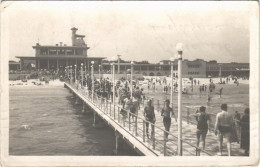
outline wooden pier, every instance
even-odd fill
[[[79,87],[74,84],[64,83],[64,87],[69,89],[72,92],[76,99],[76,103],[82,100],[82,110],[85,111],[85,105],[89,106],[92,110],[94,115],[93,122],[94,127],[96,123],[96,114],[102,119],[110,126],[115,130],[116,145],[115,152],[117,152],[119,147],[118,142],[119,138],[123,139],[127,143],[141,155],[152,156],[176,156],[178,148],[177,147],[177,137],[154,124],[150,123],[150,127],[149,138],[147,137],[146,130],[146,125],[147,121],[142,117],[138,115],[133,114],[130,112],[122,109],[122,106],[113,103],[109,100],[101,97],[96,94],[92,94],[85,89]],[[183,156],[195,156],[206,155],[208,156],[213,155],[188,142],[182,140],[183,146]],[[164,133],[169,133],[169,138],[167,141]]]

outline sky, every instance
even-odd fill
[[[9,44],[8,52],[10,60],[18,60],[14,56],[35,56],[32,46],[38,42],[42,45],[54,45],[63,42],[64,44],[71,45],[71,27],[78,27],[77,34],[86,35],[85,41],[90,48],[88,51],[88,57],[106,57],[109,59],[119,54],[122,59],[138,61],[147,60],[152,63],[156,63],[162,60],[169,59],[177,54],[175,46],[179,42],[183,43],[183,58],[191,60],[197,59],[212,60],[216,60],[221,63],[228,62],[249,62],[249,21],[250,17],[249,13],[252,2],[223,2],[217,1],[205,2],[181,2],[177,1],[153,2],[142,1],[142,2],[133,1],[129,2],[107,1],[103,2],[99,1],[79,1],[75,2],[9,2],[2,4],[3,18],[4,23],[8,28],[8,40],[6,40]]]

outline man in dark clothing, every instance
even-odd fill
[[[149,122],[154,124],[156,120],[154,112],[154,108],[151,104],[153,103],[151,102],[153,101],[149,100],[147,101],[147,105],[144,109],[144,115],[146,122],[147,120],[146,125],[146,130],[147,138],[149,138]],[[153,128],[152,127],[151,136],[153,136],[154,130],[153,132]]]
[[[241,145],[240,147],[245,150],[245,155],[249,156],[250,136],[250,126],[249,119],[250,121],[249,112],[249,108],[246,108],[244,112],[245,113],[242,117],[240,122],[241,130]]]
[[[222,94],[223,87],[219,90],[220,98]]]
[[[171,118],[174,114],[173,110],[170,106],[170,102],[167,98],[166,102],[166,106],[162,109],[161,114],[162,117],[163,115],[163,121],[165,129],[168,132],[165,132],[166,141],[168,141],[168,136],[170,129],[171,122]]]

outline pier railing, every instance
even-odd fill
[[[182,111],[182,119],[188,124],[197,125],[197,121],[195,117],[195,114],[198,109],[199,111],[199,107],[184,106],[183,110]],[[165,105],[165,100],[161,100],[156,98],[147,97],[146,95],[145,99],[144,97],[141,104],[144,106],[148,100],[151,100],[152,102],[152,104],[157,112],[160,112],[163,108]],[[216,116],[216,114],[208,113],[206,114],[208,114],[210,118],[208,124],[209,125],[208,127],[209,131],[214,132]],[[173,112],[174,112],[176,119],[178,115],[177,110],[177,106],[176,104],[173,108]],[[234,127],[236,130],[238,136],[242,135],[241,134],[240,127]]]
[[[169,156],[173,156],[177,155],[178,145],[177,146],[178,137],[173,134],[168,132],[154,124],[148,121],[137,113],[132,113],[128,110],[125,110],[122,106],[115,104],[110,100],[101,96],[100,96],[95,93],[92,96],[92,92],[80,87],[80,86],[74,84],[70,84],[73,88],[85,98],[98,108],[106,115],[112,120],[123,128],[136,139],[139,141],[152,151],[159,155]],[[206,155],[212,156],[212,154],[186,141],[181,139],[183,145],[182,149],[183,151],[183,155],[191,156],[195,156]],[[150,126],[148,134],[147,136],[146,126]],[[166,138],[166,134],[168,134],[168,139]]]

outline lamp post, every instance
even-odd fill
[[[113,61],[112,66],[112,74],[113,72],[112,79],[113,93],[113,105],[115,105],[115,64]]]
[[[67,78],[67,82],[69,82],[70,74],[69,66],[66,67]]]
[[[70,84],[72,84],[72,80],[73,72],[72,66],[70,66],[70,74],[71,72],[70,79]]]
[[[121,55],[117,55],[118,57],[118,74],[120,74],[120,59]]]
[[[83,87],[83,63],[81,63],[81,87]]]
[[[131,74],[130,78],[131,92],[131,98],[133,95],[133,82],[132,84],[133,76],[133,69],[134,63],[135,62],[131,61]]]
[[[86,84],[86,88],[87,86],[87,66],[85,64],[85,76],[86,82],[85,80]]]
[[[182,125],[182,119],[181,115],[182,107],[182,57],[183,49],[183,45],[182,43],[178,43],[176,46],[176,49],[178,53],[178,155],[181,156],[182,156]]]
[[[101,83],[101,79],[100,81],[101,77],[101,65],[99,65],[99,80]]]
[[[112,62],[113,60],[112,65],[112,79],[113,93],[113,105],[115,105],[115,65],[114,61],[116,60],[116,57],[112,57]]]
[[[91,65],[92,63],[91,67],[91,71],[92,85],[92,103],[94,100],[94,61],[91,61]]]
[[[75,63],[74,67],[75,65],[75,84],[78,84],[76,83],[77,81],[77,73],[76,75],[77,71],[77,65]]]
[[[170,62],[171,60],[171,97],[170,98],[171,106],[173,109],[173,67],[174,57],[171,57]]]

